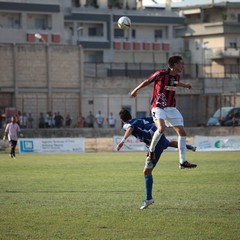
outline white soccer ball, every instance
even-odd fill
[[[130,28],[131,26],[131,22],[130,18],[127,17],[127,16],[123,16],[119,18],[118,21],[118,27],[123,30],[126,30]]]

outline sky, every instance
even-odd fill
[[[212,2],[216,3],[223,2],[227,2],[226,0],[172,0],[172,2],[171,6],[174,7],[189,6],[194,5],[211,4]],[[156,4],[156,2],[159,3],[160,6],[163,7],[165,6],[165,0],[143,0],[143,5],[146,6],[158,6],[158,4]],[[228,0],[228,2],[238,2],[240,3],[240,0]]]

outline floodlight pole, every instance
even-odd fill
[[[52,111],[52,93],[51,78],[50,69],[51,71],[50,60],[50,55],[49,51],[50,51],[48,43],[45,40],[40,33],[35,33],[35,38],[38,39],[45,44],[46,54],[46,66],[47,88],[47,111],[53,112]]]
[[[79,46],[80,42],[80,37],[82,34],[82,32],[84,28],[81,26],[76,29],[77,35],[77,43]]]

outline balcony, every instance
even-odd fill
[[[215,48],[217,49],[212,49],[211,58],[211,59],[215,59],[232,58],[240,58],[240,48]]]

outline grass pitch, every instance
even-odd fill
[[[154,171],[154,185],[153,196],[156,202],[146,210],[138,210],[145,194],[143,172],[145,153],[102,153],[47,155],[18,155],[16,160],[10,159],[7,154],[0,154],[0,239],[5,240],[43,239],[45,240],[64,239],[129,240],[151,239],[162,240],[238,240],[240,235],[240,173],[240,152],[215,152],[207,153],[199,152],[187,152],[188,160],[198,164],[197,169],[187,170],[178,170],[178,153],[165,152]]]

